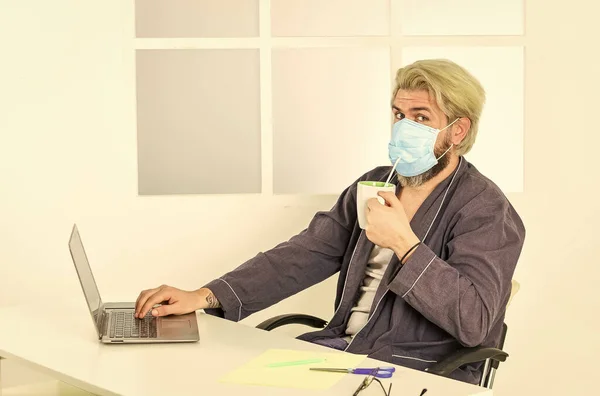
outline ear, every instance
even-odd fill
[[[470,119],[466,117],[462,117],[457,120],[451,127],[450,133],[452,145],[456,146],[462,142],[469,132],[471,125]]]

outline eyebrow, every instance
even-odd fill
[[[431,109],[427,107],[414,107],[409,109],[409,111],[413,112],[422,111],[427,111],[431,113]],[[401,109],[394,105],[391,107],[399,112],[405,113]]]

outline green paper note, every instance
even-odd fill
[[[285,367],[299,365],[304,365],[308,364],[321,363],[326,361],[326,359],[317,358],[317,359],[298,360],[294,361],[286,361],[268,364],[267,367]]]
[[[270,349],[238,368],[227,374],[219,380],[221,382],[248,385],[315,390],[323,390],[328,389],[337,383],[347,373],[337,373],[313,371],[308,369],[312,367],[323,367],[346,368],[356,367],[367,357],[363,355],[357,355],[340,352],[322,352]],[[285,365],[285,364],[303,362],[302,364]],[[318,361],[313,363],[306,363],[309,361]],[[269,367],[269,365],[277,365],[277,367]]]

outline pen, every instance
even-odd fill
[[[308,364],[317,363],[321,363],[325,361],[325,359],[321,358],[317,359],[311,359],[292,361],[282,362],[272,363],[267,365],[267,367],[284,367],[291,366]]]
[[[420,396],[423,396],[427,391],[426,387],[425,390],[424,388],[420,394]]]

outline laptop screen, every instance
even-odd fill
[[[79,233],[76,225],[75,224],[69,241],[69,247],[74,264],[91,314],[97,329],[99,337],[101,330],[99,324],[98,316],[102,302],[101,298],[88,261]]]

